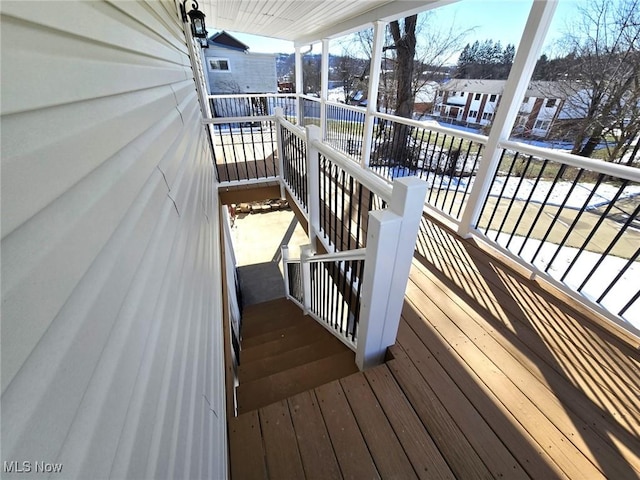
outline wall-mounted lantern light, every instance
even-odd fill
[[[197,1],[193,0],[190,11],[186,13],[186,9],[185,5],[188,0],[183,0],[181,7],[181,11],[183,22],[187,22],[187,15],[190,19],[192,32],[194,37],[200,40],[200,45],[206,48],[207,31],[205,25],[205,17],[204,13],[198,10],[198,5]],[[204,45],[201,39],[205,40]]]

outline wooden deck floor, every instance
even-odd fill
[[[640,360],[637,342],[628,343],[598,326],[530,280],[525,279],[472,244],[459,239],[437,224],[424,220],[406,294],[397,344],[391,348],[387,363],[232,419],[229,425],[231,469],[232,478],[319,478],[435,478],[636,479],[640,477]]]

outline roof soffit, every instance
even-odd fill
[[[209,29],[226,30],[264,36],[291,41],[297,46],[304,46],[328,38],[333,38],[360,30],[378,20],[389,21],[455,2],[459,0],[201,0],[201,7],[205,14]]]

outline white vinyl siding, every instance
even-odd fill
[[[2,17],[2,194],[2,460],[63,462],[63,478],[150,478],[223,478],[227,475],[217,195],[208,142],[200,121],[200,111],[183,31],[174,2],[1,2]]]

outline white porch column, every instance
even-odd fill
[[[368,95],[367,105],[365,115],[365,122],[363,136],[363,142],[361,154],[361,164],[364,168],[368,167],[372,149],[372,137],[375,119],[374,115],[377,110],[380,74],[381,73],[382,51],[384,40],[384,35],[387,22],[379,21],[374,23],[374,34],[369,76]]]
[[[394,180],[392,198],[389,208],[381,211],[371,212],[369,216],[365,264],[362,287],[362,300],[357,339],[356,363],[361,370],[374,366],[382,362],[387,348],[395,343],[409,273],[427,189],[427,184],[416,177],[405,177]]]
[[[306,146],[307,193],[308,219],[309,224],[308,229],[308,235],[312,246],[316,246],[317,233],[320,231],[319,216],[320,209],[319,204],[319,152],[313,145],[314,140],[321,141],[321,131],[319,127],[314,125],[310,125],[306,127],[307,148]]]
[[[297,122],[299,126],[303,127],[304,125],[303,121],[304,115],[302,98],[301,100],[300,95],[304,93],[303,90],[303,71],[302,56],[301,47],[295,47],[295,89],[297,97]]]
[[[322,42],[321,65],[321,86],[320,99],[321,103],[320,108],[320,116],[321,138],[326,140],[327,128],[327,116],[326,112],[327,108],[326,104],[328,95],[329,64],[329,39],[323,39]]]
[[[491,182],[498,166],[501,154],[499,147],[500,142],[508,139],[527,89],[547,32],[557,5],[557,0],[536,0],[533,4],[507,81],[494,120],[484,153],[464,211],[460,221],[459,234],[465,237],[469,237],[479,217],[480,213],[491,186]]]

